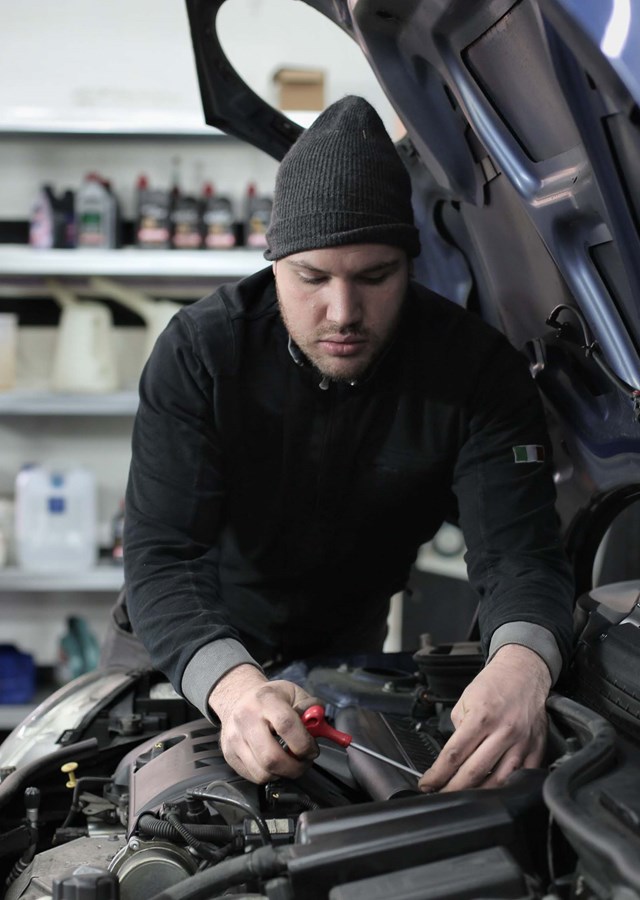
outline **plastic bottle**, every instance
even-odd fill
[[[141,175],[138,179],[136,188],[137,200],[135,239],[137,246],[146,249],[168,249],[171,245],[171,199],[169,191],[150,187],[146,175]]]
[[[56,668],[56,679],[59,683],[63,684],[97,668],[100,654],[99,644],[95,636],[83,618],[76,616],[69,616],[67,620],[67,630],[60,640],[58,664]]]
[[[32,247],[40,249],[61,248],[73,246],[73,231],[69,224],[69,196],[71,192],[66,192],[62,199],[58,198],[50,185],[44,184],[39,191],[31,211],[29,230],[29,242]],[[73,204],[71,200],[71,225],[73,222]]]
[[[69,190],[65,190],[60,201],[60,204],[64,225],[63,233],[60,246],[66,249],[74,248],[76,245],[76,238],[77,234],[76,230],[75,213],[75,199],[73,191]]]
[[[266,247],[266,232],[268,228],[271,216],[273,202],[271,197],[264,195],[258,195],[255,184],[250,183],[247,190],[245,224],[245,244],[250,247],[259,248]]]
[[[123,564],[123,558],[124,515],[125,505],[124,498],[120,502],[118,511],[112,519],[112,542],[111,553],[112,561],[116,564]]]
[[[196,198],[192,196],[181,194],[175,198],[171,211],[171,244],[174,249],[201,249],[203,245],[203,238],[201,224],[200,204]]]
[[[229,197],[216,194],[211,183],[207,182],[203,186],[202,222],[204,246],[208,249],[225,249],[235,246],[237,242],[236,238],[232,203]]]
[[[180,175],[181,165],[181,160],[179,156],[174,156],[172,159],[172,170],[170,196],[170,203],[172,208],[175,204],[177,200],[181,195],[182,191],[180,185],[181,179]]]
[[[40,465],[29,465],[22,468],[16,479],[15,510],[15,538],[17,562],[22,568],[35,571],[77,571],[91,569],[97,563],[97,524],[95,475],[82,467],[56,471]]]
[[[8,565],[12,560],[13,554],[15,509],[13,498],[4,497],[0,497],[0,568]]]
[[[108,182],[95,172],[91,172],[86,177],[75,197],[75,213],[78,248],[103,249],[118,247],[119,227],[119,212],[117,200]]]

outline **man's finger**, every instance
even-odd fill
[[[478,727],[473,721],[473,717],[469,712],[454,734],[446,743],[440,752],[436,761],[419,782],[421,789],[428,790],[439,790],[455,776],[465,763],[487,739],[487,731]]]
[[[514,752],[512,753],[506,753],[503,757],[488,773],[481,787],[486,788],[490,788],[502,786],[513,773],[522,767],[522,753]]]
[[[497,763],[493,762],[495,755],[494,751],[488,748],[483,744],[482,749],[472,754],[451,778],[438,789],[442,792],[477,788],[486,786],[488,780],[493,777]]]
[[[256,766],[262,774],[261,780],[263,783],[274,777],[299,778],[308,767],[309,761],[301,759],[286,750],[276,736],[270,734],[268,738],[259,742],[254,742],[251,746]]]
[[[281,746],[284,744],[285,753],[301,759],[311,760],[317,757],[319,751],[315,740],[309,733],[302,722],[299,713],[287,703],[283,703],[281,697],[277,694],[271,694],[265,691],[263,697],[263,705],[260,716],[259,723]],[[245,733],[251,743],[254,743],[251,733]],[[271,751],[270,742],[262,746]],[[303,708],[308,708],[308,702]],[[256,742],[256,747],[262,745]],[[263,739],[261,733],[258,738]]]
[[[475,754],[471,756],[472,761],[461,759],[459,763],[455,763],[450,759],[440,762],[440,757],[420,779],[418,783],[420,790],[427,792],[458,789],[477,786],[484,780],[492,765],[488,757],[481,757],[474,759]]]
[[[435,763],[419,782],[420,790],[431,791],[439,790],[444,791],[459,790],[484,786],[490,781],[495,784],[498,778],[505,781],[508,763],[505,759],[506,754],[511,758],[517,757],[519,762],[529,747],[522,747],[518,744],[512,746],[506,735],[500,732],[490,733],[482,738],[475,748],[469,751],[469,745],[466,741],[457,747],[454,743],[458,735],[457,731],[443,749]],[[450,743],[454,748],[454,754],[451,753]],[[461,726],[460,733],[464,730],[465,726]]]
[[[226,761],[241,775],[253,782],[263,784],[276,777],[299,778],[308,767],[309,761],[298,759],[287,753],[270,731],[266,728],[263,734],[253,735],[248,741],[236,735],[235,739],[228,740],[223,737],[222,748]]]

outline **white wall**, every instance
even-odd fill
[[[0,122],[119,120],[123,122],[162,121],[189,124],[204,123],[185,6],[182,0],[22,0],[17,4],[4,1],[0,42]],[[0,144],[0,218],[25,218],[41,180],[48,179],[58,188],[75,187],[88,169],[95,168],[114,182],[126,215],[131,215],[134,178],[143,170],[158,184],[170,182],[172,157],[180,158],[184,189],[199,189],[203,177],[213,179],[218,190],[240,200],[252,178],[264,192],[271,189],[277,165],[267,156],[254,148],[204,142],[139,141],[101,142],[79,138],[73,144],[43,137],[28,143],[5,138]],[[298,0],[227,0],[219,13],[219,31],[226,54],[251,88],[272,103],[276,96],[271,76],[280,65],[315,67],[325,69],[327,104],[349,92],[363,94],[375,105],[393,134],[396,118],[359,48],[337,26]]]
[[[19,108],[77,110],[116,109],[120,112],[161,109],[202,119],[185,4],[180,0],[24,0],[18,3],[2,2],[2,51],[0,55],[0,110]],[[226,55],[257,93],[272,98],[271,74],[280,65],[323,67],[327,71],[328,103],[347,92],[363,93],[386,115],[390,110],[360,51],[338,27],[298,0],[228,0],[219,13],[219,30]]]
[[[0,124],[66,119],[140,121],[154,117],[187,124],[203,122],[185,7],[181,0],[0,0]],[[229,141],[102,138],[57,138],[0,136],[0,218],[26,219],[38,187],[47,180],[58,189],[77,187],[86,170],[95,168],[112,180],[127,216],[132,214],[133,185],[142,170],[157,184],[169,184],[173,157],[180,156],[183,188],[195,191],[204,177],[213,179],[218,190],[239,200],[251,179],[264,191],[271,190],[277,164],[258,150]],[[220,33],[228,56],[256,92],[273,100],[272,74],[281,65],[320,67],[326,72],[327,103],[349,92],[364,94],[377,108],[392,134],[396,121],[360,50],[337,27],[297,0],[229,0],[220,13]],[[105,530],[124,489],[128,465],[130,420],[17,418],[0,422],[0,496],[10,494],[16,472],[24,461],[79,462],[90,465],[98,473],[101,524]],[[66,613],[83,614],[98,633],[103,626],[112,597],[104,594],[0,594],[0,641],[13,641],[34,654],[39,663],[53,662]],[[19,378],[24,383],[36,380],[50,360],[55,338],[51,330],[28,329],[20,343]],[[120,336],[120,349],[129,360],[136,355],[129,344],[142,340],[134,328]],[[0,270],[0,290],[7,289]]]

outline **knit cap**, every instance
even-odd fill
[[[412,258],[420,253],[420,242],[413,215],[410,178],[378,114],[365,99],[355,96],[347,96],[328,107],[298,139],[283,158],[277,173],[271,222],[266,234],[267,248],[264,255],[267,260],[276,260],[301,251],[361,243],[379,243],[402,247]]]

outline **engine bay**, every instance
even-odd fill
[[[572,700],[554,694],[549,702],[550,735],[546,767],[517,772],[500,788],[422,795],[412,774],[369,754],[319,738],[320,754],[302,778],[255,785],[236,774],[222,758],[218,726],[201,717],[155,671],[106,671],[81,677],[48,700],[9,737],[1,749],[0,815],[2,879],[7,900],[78,897],[135,900],[229,896],[347,900],[358,898],[570,897],[578,882],[585,883],[579,835],[558,828],[553,819],[576,800],[571,787],[553,793],[553,781],[573,767],[614,780],[607,792],[609,812],[635,843],[628,786],[620,793],[620,767],[610,754],[620,739],[604,718]],[[471,643],[428,646],[414,654],[388,654],[380,659],[311,667],[300,664],[294,673],[324,706],[328,719],[357,743],[420,773],[430,766],[452,730],[450,712],[461,691],[483,664],[478,645]],[[629,745],[623,771],[636,771],[636,750]],[[70,708],[78,712],[74,723],[64,716]],[[591,827],[596,843],[601,822]]]

